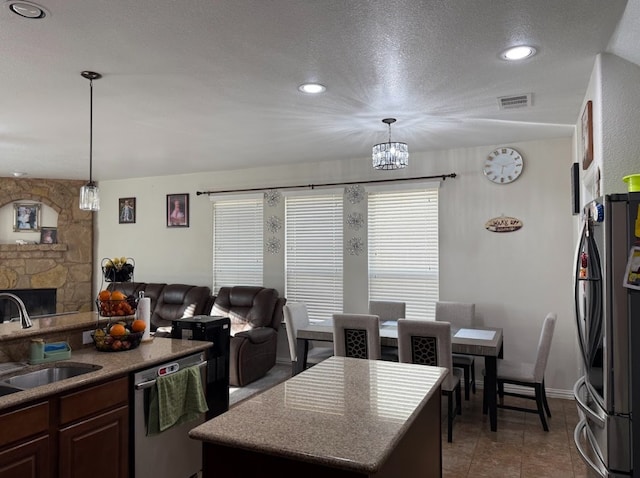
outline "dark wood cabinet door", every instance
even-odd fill
[[[28,441],[4,450],[0,454],[0,478],[50,478],[49,453],[49,435],[32,439]]]
[[[59,430],[59,476],[67,478],[128,478],[128,406],[125,405],[94,417]]]

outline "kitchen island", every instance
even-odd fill
[[[440,477],[442,472],[441,445],[441,382],[448,371],[438,367],[338,357],[332,357],[277,386],[244,402],[227,412],[193,429],[189,436],[203,442],[204,452],[203,474],[204,478],[242,476],[369,477]]]

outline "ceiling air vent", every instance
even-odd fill
[[[509,109],[529,107],[532,106],[532,94],[525,94],[501,97],[498,98],[499,108],[502,109]]]

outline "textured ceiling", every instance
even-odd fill
[[[0,12],[0,177],[22,170],[34,177],[87,179],[88,175],[89,127],[89,82],[80,76],[82,69],[100,72],[104,77],[94,82],[94,179],[100,180],[218,170],[322,160],[368,157],[374,143],[387,140],[387,130],[381,118],[397,117],[391,137],[408,143],[411,152],[567,136],[572,135],[596,55],[606,49],[627,4],[626,0],[403,0],[109,0],[38,0],[51,14],[39,22],[17,17],[3,3]],[[638,33],[617,32],[611,50],[638,63]],[[499,53],[513,44],[532,43],[539,51],[534,58],[515,64],[499,60]],[[497,97],[532,92],[533,107],[506,111],[498,108]],[[316,80],[327,86],[327,93],[315,97],[297,92],[298,84]],[[626,30],[636,30],[639,0],[632,0],[628,8],[636,16]]]

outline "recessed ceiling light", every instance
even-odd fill
[[[525,45],[513,47],[506,50],[501,54],[501,58],[510,61],[515,61],[520,60],[531,57],[535,55],[537,51],[534,47]]]
[[[48,11],[47,11],[42,7],[34,3],[25,1],[9,1],[8,4],[9,9],[14,13],[22,17],[30,19],[41,19],[48,15]]]
[[[316,83],[306,83],[299,86],[298,90],[304,93],[311,94],[317,94],[322,93],[326,91],[326,87],[320,84]]]

